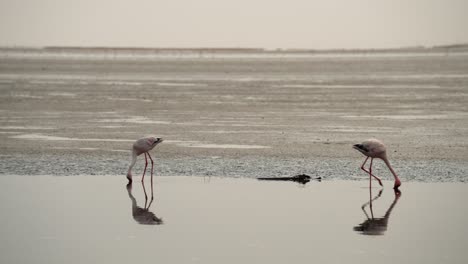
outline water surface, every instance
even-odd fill
[[[0,205],[2,209],[0,259],[2,263],[111,263],[148,262],[171,263],[344,263],[466,263],[468,256],[464,246],[468,243],[466,223],[468,219],[465,195],[468,190],[468,185],[449,183],[404,183],[400,197],[395,195],[389,182],[383,182],[387,186],[377,198],[381,189],[375,186],[370,196],[367,182],[335,181],[311,182],[305,185],[288,182],[266,182],[242,178],[194,177],[156,177],[154,185],[154,199],[147,211],[151,196],[151,185],[148,177],[144,188],[137,180],[129,189],[123,176],[81,176],[77,177],[27,176],[2,176],[0,182],[2,187]],[[370,197],[375,198],[372,203],[373,219],[368,202]],[[145,207],[144,189],[148,196]]]

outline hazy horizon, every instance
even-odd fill
[[[468,43],[448,43],[448,44],[429,46],[414,46],[396,47],[374,48],[324,48],[320,49],[308,48],[275,48],[253,47],[246,46],[240,47],[231,47],[227,46],[223,47],[210,46],[202,47],[197,46],[191,47],[190,46],[184,47],[170,47],[166,46],[162,47],[154,46],[76,46],[68,45],[40,46],[23,46],[19,45],[5,46],[0,46],[0,49],[63,49],[112,49],[147,50],[256,50],[268,52],[281,51],[318,51],[316,52],[325,51],[374,51],[399,50],[426,49],[453,48],[459,47],[464,50],[468,48]]]
[[[115,1],[105,0],[97,1],[85,0],[78,2],[67,0],[62,1],[50,0],[35,1],[27,0],[0,0],[0,47],[35,47],[58,46],[93,47],[180,48],[252,48],[275,49],[379,49],[423,46],[428,47],[464,43],[468,43],[468,32],[465,27],[468,23],[468,16],[464,15],[468,7],[468,2],[461,0],[415,0],[409,1],[359,0],[342,2],[337,0],[320,0],[312,2],[304,0],[295,0],[271,2],[264,0],[245,0],[233,1],[213,0],[189,1],[179,0],[165,1],[159,0]]]

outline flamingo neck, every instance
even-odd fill
[[[127,178],[131,179],[132,176],[131,171],[135,164],[137,159],[137,156],[135,152],[133,152],[132,155],[132,161],[128,169],[127,176]]]
[[[395,179],[395,180],[399,180],[399,179],[396,173],[393,169],[391,165],[390,164],[390,163],[387,158],[386,155],[382,158],[385,163],[393,175]]]

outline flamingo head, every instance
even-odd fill
[[[163,142],[163,138],[155,137],[150,137],[149,140],[150,145],[154,147],[158,144],[162,142]]]
[[[353,145],[353,148],[366,155],[366,153],[370,152],[369,151],[366,146],[365,146],[362,144],[357,144]]]

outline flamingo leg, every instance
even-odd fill
[[[150,157],[151,163],[151,184],[153,184],[153,171],[154,163],[152,158],[150,154],[148,153],[147,152],[149,159]]]
[[[364,203],[361,207],[362,210],[367,218],[367,219],[371,219],[368,214],[365,208],[366,206],[370,206],[373,202],[381,197],[383,190],[382,188],[377,195],[373,198],[370,199],[369,202]],[[372,197],[372,193],[370,188],[369,193],[370,193],[370,197]],[[370,214],[371,212],[371,216],[373,219],[373,212],[371,209]]]
[[[154,163],[152,158],[150,154],[148,152],[148,155],[151,161],[151,198],[150,202],[148,206],[148,210],[150,206],[153,201],[154,197],[153,186],[153,171]]]
[[[373,177],[378,181],[380,186],[384,186],[383,185],[380,178],[372,174],[370,171],[366,170],[364,166],[369,158],[370,157],[367,157],[361,166],[361,169],[372,176]],[[371,160],[372,162],[372,159]]]
[[[372,178],[372,168],[373,158],[371,158],[369,169],[368,174],[369,172],[369,188],[371,188],[372,184],[371,182]]]
[[[145,154],[145,166],[142,177],[141,182],[143,182],[147,167],[148,163],[147,158],[147,153],[143,153]]]
[[[369,196],[370,202],[369,206],[371,214],[372,219],[374,218],[373,214],[372,197],[372,168],[373,158],[371,158],[369,170]]]

